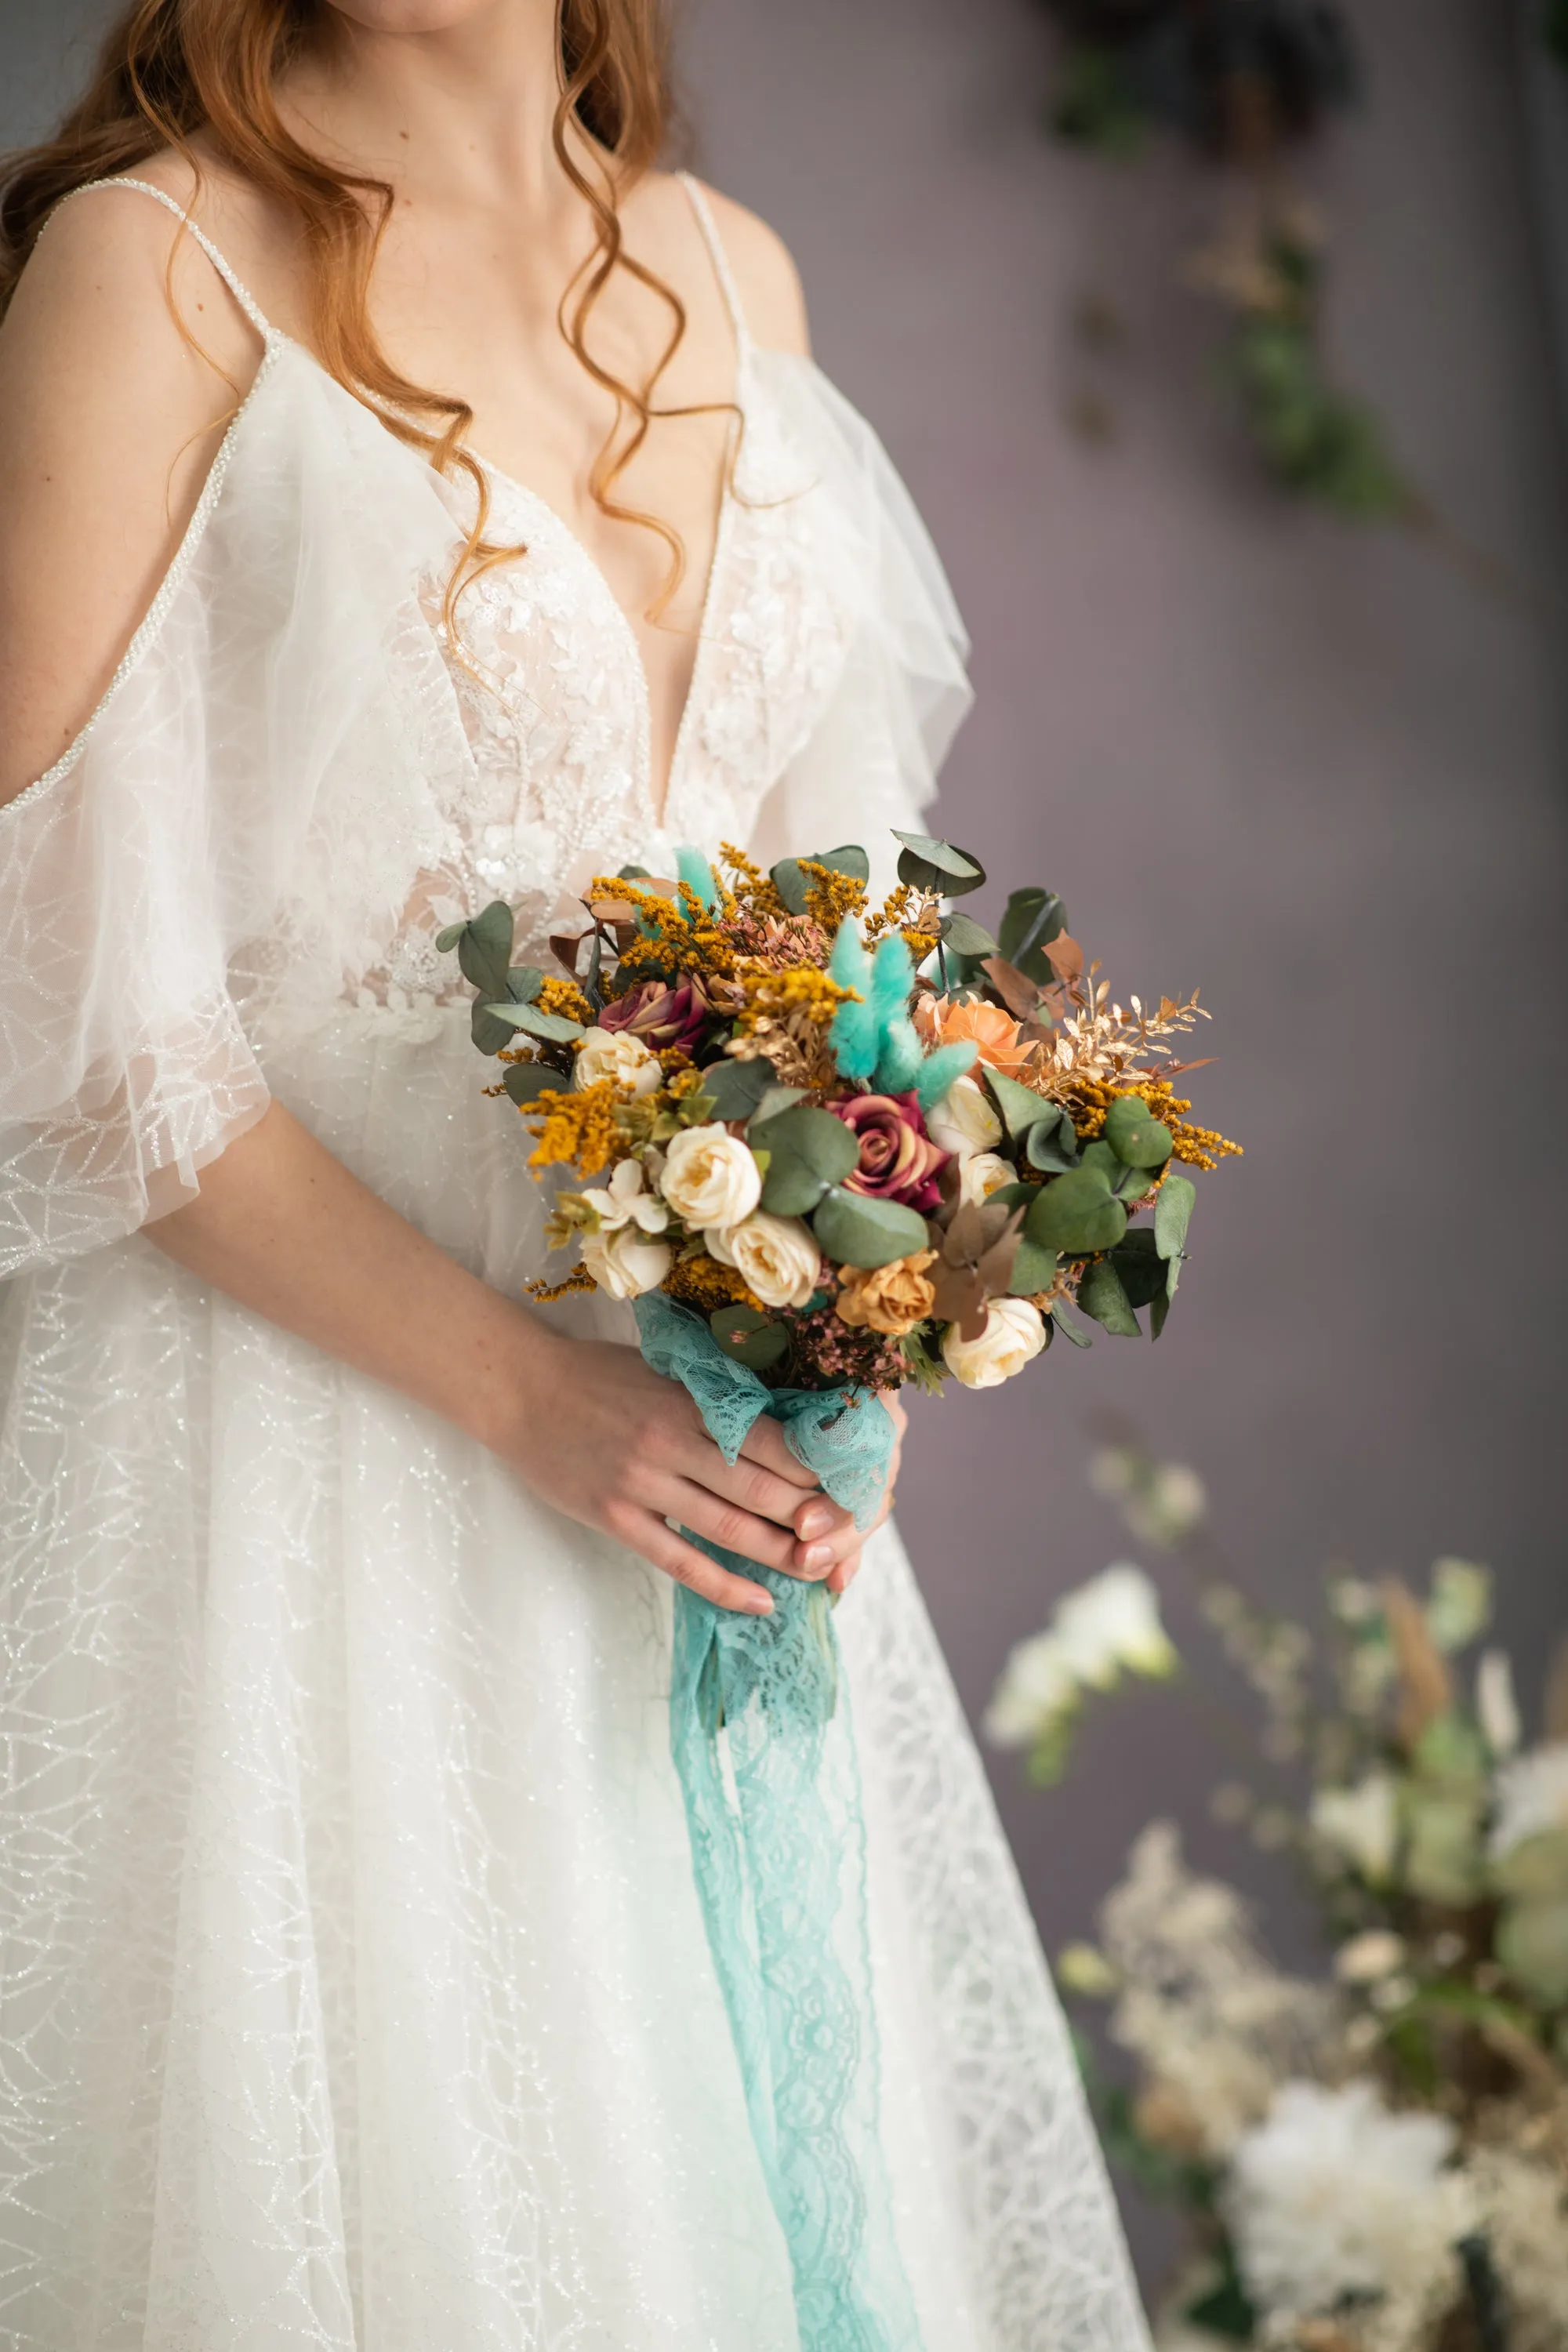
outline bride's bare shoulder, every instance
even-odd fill
[[[262,342],[203,254],[164,206],[139,192],[114,188],[78,195],[57,207],[25,268],[0,331],[0,802],[52,765],[87,717],[146,608],[196,500],[221,433],[258,368]],[[151,163],[142,174],[180,199],[172,167]]]
[[[702,184],[739,290],[750,331],[756,341],[765,348],[809,354],[809,336],[805,299],[795,262],[782,237],[762,218],[737,201]]]

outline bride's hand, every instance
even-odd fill
[[[491,1438],[492,1446],[545,1501],[580,1522],[607,1534],[662,1571],[722,1607],[755,1614],[769,1613],[773,1602],[756,1582],[729,1573],[666,1525],[669,1518],[747,1559],[841,1591],[858,1564],[862,1534],[789,1451],[777,1423],[764,1416],[755,1423],[734,1465],[727,1465],[685,1388],[654,1372],[632,1348],[543,1333],[538,1328],[531,1372],[507,1427]]]

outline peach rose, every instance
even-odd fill
[[[932,1313],[936,1293],[924,1270],[935,1261],[936,1252],[928,1249],[868,1271],[846,1266],[840,1269],[841,1287],[834,1307],[838,1318],[851,1328],[868,1328],[889,1337],[901,1337]]]
[[[1017,1044],[1020,1023],[1002,1008],[979,1001],[955,1004],[944,997],[933,998],[921,993],[913,1013],[918,1033],[928,1045],[972,1041],[976,1045],[980,1061],[1009,1076],[1021,1079],[1037,1055],[1034,1045]]]

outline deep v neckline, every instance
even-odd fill
[[[663,833],[676,807],[689,740],[706,684],[708,658],[737,501],[733,485],[739,436],[743,438],[747,421],[747,346],[738,345],[731,430],[727,436],[713,541],[696,627],[696,649],[661,791],[656,791],[652,762],[653,692],[646,659],[634,621],[612,586],[606,572],[582,536],[550,500],[477,450],[470,452],[491,483],[500,485],[543,521],[546,534],[561,544],[612,615],[630,661],[637,690],[637,792],[646,819],[655,833]]]

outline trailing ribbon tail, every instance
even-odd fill
[[[828,1597],[823,1586],[760,1567],[683,1530],[710,1558],[766,1587],[775,1606],[765,1618],[721,1610],[684,1587],[677,1588],[670,1717],[672,1755],[682,1784],[699,1895],[740,2063],[753,2137],[790,2258],[802,2352],[922,2352],[919,2326],[894,2233],[880,2135],[879,2062],[865,1912],[865,1832],[848,1701]],[[715,1441],[731,1462],[763,1411],[780,1421],[792,1451],[862,1523],[875,1511],[891,1455],[892,1423],[873,1395],[770,1390],[748,1369],[725,1357],[704,1322],[657,1292],[637,1302],[644,1356],[654,1369],[686,1384]]]

